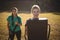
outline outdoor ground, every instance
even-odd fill
[[[40,13],[39,17],[43,17],[48,18],[48,22],[51,26],[50,38],[48,39],[53,40],[60,40],[60,14],[58,13]],[[9,12],[1,12],[0,15],[0,40],[7,40],[8,36],[8,32],[7,23],[7,17],[12,14]],[[22,36],[21,39],[24,40],[24,35],[25,31],[23,30],[25,30],[25,26],[24,26],[26,22],[27,19],[32,17],[32,14],[22,13],[17,14],[22,18],[22,22],[23,24],[21,27],[22,32]],[[16,36],[15,39],[16,40]]]

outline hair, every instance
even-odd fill
[[[18,9],[15,7],[14,7],[10,10],[13,11],[11,10],[16,10],[16,15],[18,18],[17,12],[18,14]],[[13,22],[14,17],[12,12],[12,25],[14,25],[14,20]]]
[[[40,13],[41,10],[39,6],[37,5],[33,5],[31,9],[31,14],[33,10],[34,9],[38,9]]]
[[[11,10],[12,12],[12,10],[16,10],[16,15],[17,17],[18,9],[16,7],[12,7]],[[13,17],[13,12],[12,15]]]
[[[12,7],[11,10],[12,12],[12,10],[16,10],[16,13],[18,13],[18,9],[16,7]]]

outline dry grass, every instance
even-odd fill
[[[51,31],[50,40],[60,40],[60,15],[57,15],[53,13],[42,13],[38,16],[40,17],[44,17],[48,18],[48,22],[51,26]],[[11,13],[7,12],[3,12],[1,13],[0,14],[0,40],[7,40],[8,36],[8,31],[7,24],[7,20],[6,20],[9,15],[11,15]],[[23,25],[21,26],[22,34],[22,40],[24,40],[24,36],[25,30],[24,32],[25,28],[24,26],[27,19],[32,17],[32,14],[20,13],[22,14],[18,14],[22,19],[22,21]],[[15,39],[16,39],[16,38],[15,37]]]

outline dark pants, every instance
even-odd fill
[[[16,34],[17,40],[21,40],[21,31],[15,32],[9,31],[9,36],[8,40],[14,40],[14,37]]]

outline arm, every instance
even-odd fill
[[[7,26],[8,30],[10,30],[9,27],[9,22],[7,20]]]
[[[28,40],[28,29],[26,25],[25,27],[25,36],[24,34],[25,40]]]
[[[25,34],[27,34],[28,29],[26,25],[25,28]]]
[[[22,23],[15,22],[16,25],[21,26],[22,26]]]
[[[25,26],[25,34],[28,34],[28,21],[27,19]]]
[[[22,26],[22,21],[20,17],[16,17],[18,18],[18,22],[16,22],[16,25],[21,26]]]
[[[10,15],[7,19],[7,26],[8,30],[10,30],[9,26],[11,25],[9,24],[10,18],[11,17]]]

